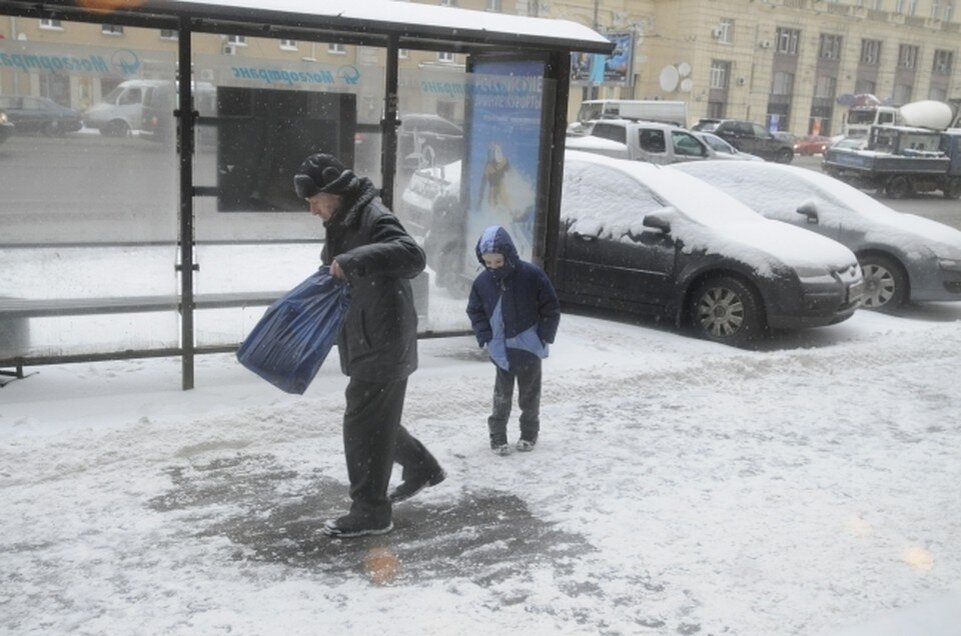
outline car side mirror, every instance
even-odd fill
[[[670,233],[671,229],[670,221],[661,213],[653,213],[645,216],[642,223],[644,227],[653,229],[665,234]]]
[[[819,221],[817,206],[814,202],[809,201],[804,203],[797,208],[797,213],[805,216],[808,224],[817,224]]]

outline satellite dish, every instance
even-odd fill
[[[685,77],[689,76],[692,69],[690,64],[686,62],[682,62],[677,65],[678,72],[681,77]]]
[[[660,87],[664,92],[673,92],[677,87],[679,79],[678,70],[672,65],[668,65],[661,70],[659,79]]]
[[[684,92],[690,92],[693,87],[693,80],[690,78],[684,78],[680,83],[680,90]]]

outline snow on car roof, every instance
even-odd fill
[[[718,162],[693,162],[672,167],[695,176],[705,178],[725,189],[736,191],[745,197],[763,203],[764,209],[778,209],[793,211],[798,207],[820,196],[853,212],[845,215],[843,223],[849,227],[856,221],[855,214],[863,217],[865,223],[863,228],[866,233],[873,233],[875,239],[900,244],[906,253],[919,250],[918,241],[930,246],[938,244],[951,246],[955,250],[961,250],[961,231],[933,220],[896,211],[873,197],[833,177],[808,169],[771,163],[751,164],[749,170]],[[790,185],[799,181],[811,187],[804,200],[797,194],[798,188]],[[831,213],[820,205],[819,214]]]
[[[617,159],[576,151],[567,151],[565,163],[565,178],[561,214],[562,220],[575,222],[575,231],[630,240],[629,235],[638,236],[645,230],[635,193],[625,191],[622,174],[632,178],[653,191],[664,206],[672,225],[672,235],[684,241],[686,251],[701,249],[711,253],[738,254],[742,260],[761,274],[770,273],[774,264],[772,255],[791,266],[845,266],[856,261],[853,253],[837,242],[786,224],[766,219],[732,197],[691,176],[649,163]],[[606,191],[607,197],[602,201],[597,198],[597,191]]]

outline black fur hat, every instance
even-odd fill
[[[337,158],[332,155],[324,153],[319,153],[308,156],[303,162],[294,178],[294,188],[298,197],[305,199],[322,192],[341,195],[349,191],[357,183],[357,178],[353,172],[345,167]]]

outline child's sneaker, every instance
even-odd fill
[[[529,452],[533,450],[535,446],[537,440],[528,440],[523,438],[518,440],[516,444],[516,449],[521,452]]]
[[[509,455],[511,450],[510,445],[506,443],[502,444],[491,443],[491,449],[493,453],[500,456],[504,456]]]

